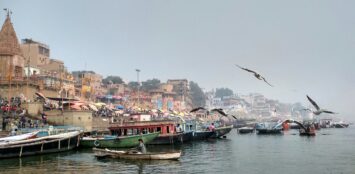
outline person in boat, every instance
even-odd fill
[[[183,132],[183,131],[180,124],[177,124],[176,128],[176,132]]]
[[[139,144],[137,148],[138,151],[144,154],[146,153],[146,149],[145,144],[144,144],[142,139],[137,140],[139,141]]]
[[[208,128],[209,131],[214,131],[215,129],[214,123],[211,123],[211,124]]]
[[[43,111],[41,114],[42,120],[44,125],[47,124],[47,116]]]
[[[10,133],[10,136],[14,136],[17,135],[18,128],[15,124],[14,126],[13,124],[12,129]]]

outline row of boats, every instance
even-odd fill
[[[233,125],[224,125],[215,121],[215,127],[211,129],[204,123],[196,119],[186,120],[176,117],[172,118],[157,119],[145,121],[129,120],[110,123],[109,132],[85,132],[77,130],[62,133],[58,132],[53,134],[54,131],[44,130],[30,132],[25,134],[0,138],[0,158],[9,158],[43,154],[50,153],[68,151],[78,147],[87,148],[93,148],[97,157],[107,156],[123,158],[150,159],[176,159],[181,156],[181,152],[159,153],[152,153],[142,154],[129,151],[123,151],[111,150],[118,148],[130,148],[138,146],[139,142],[138,140],[142,139],[144,143],[150,145],[173,144],[179,144],[190,141],[196,141],[223,137],[232,130]],[[46,131],[50,133],[42,133]]]
[[[111,135],[100,135],[96,134],[92,135],[84,136],[81,141],[81,145],[85,147],[110,148],[123,148],[130,147],[138,145],[138,140],[141,139],[143,140],[145,144],[152,145],[181,144],[185,142],[203,140],[210,138],[219,138],[223,137],[233,129],[233,125],[218,125],[212,130],[207,128],[207,126],[200,125],[196,120],[185,121],[178,123],[174,120],[155,120],[153,121],[133,121],[122,123],[112,123],[109,129]]]
[[[299,129],[299,135],[304,136],[314,136],[316,135],[316,131],[317,129],[334,127],[335,128],[346,128],[350,125],[348,123],[340,122],[332,124],[332,126],[325,126],[321,124],[314,122],[310,121],[306,121],[302,123],[294,120],[287,119],[287,120],[275,122],[265,122],[257,123],[256,122],[254,126],[249,126],[238,128],[238,132],[242,134],[245,133],[252,133],[256,131],[259,134],[281,134],[283,130],[294,129]]]

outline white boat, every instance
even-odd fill
[[[35,138],[39,132],[40,131],[37,131],[33,132],[19,135],[4,137],[5,138],[0,138],[0,144],[10,142],[24,140],[28,139]]]
[[[95,151],[95,156],[99,158],[105,157],[118,158],[124,159],[139,160],[177,160],[179,159],[181,155],[181,151],[175,152],[168,152],[148,153],[142,153],[135,151],[119,151],[115,150],[103,149],[93,148],[94,153]]]
[[[22,140],[9,142],[0,144],[0,158],[9,158],[26,156],[43,154],[59,152],[68,151],[79,146],[80,135],[80,131],[73,131],[75,132],[62,133],[62,134],[46,136],[32,139]]]

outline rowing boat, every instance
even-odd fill
[[[31,139],[15,141],[4,143],[0,145],[0,159],[5,158],[21,157],[26,156],[37,155],[42,154],[59,152],[68,151],[79,146],[80,131],[76,131],[72,132],[64,133],[61,134],[42,137]]]
[[[9,142],[24,140],[28,139],[35,138],[39,132],[40,131],[37,131],[33,132],[19,135],[4,137],[5,138],[0,138],[0,144],[6,143]]]
[[[105,149],[93,148],[94,153],[95,151],[95,156],[99,158],[105,157],[118,158],[122,159],[141,160],[177,160],[179,159],[181,155],[181,151],[175,152],[163,152],[155,153],[157,152],[151,153],[143,153],[145,154],[135,151],[121,151]]]

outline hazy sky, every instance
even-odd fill
[[[142,80],[158,78],[164,81],[170,78],[186,78],[196,82],[206,90],[219,87],[228,87],[239,93],[259,92],[270,98],[278,99],[284,102],[301,102],[308,105],[306,94],[310,95],[322,107],[342,113],[338,116],[352,118],[355,112],[355,1],[300,0],[296,1],[240,1],[180,0],[172,1],[168,0],[144,1],[131,0],[127,1],[109,0],[81,0],[42,1],[26,0],[20,1],[2,0],[0,4],[1,8],[9,7],[13,11],[12,20],[19,39],[30,38],[48,44],[51,49],[51,57],[63,60],[70,71],[86,69],[105,75],[118,75],[127,81],[136,80],[136,68],[142,69],[140,76]],[[271,87],[256,79],[250,74],[234,67],[234,63],[256,70],[267,78],[276,87]],[[5,12],[2,12],[1,21],[5,20]]]

